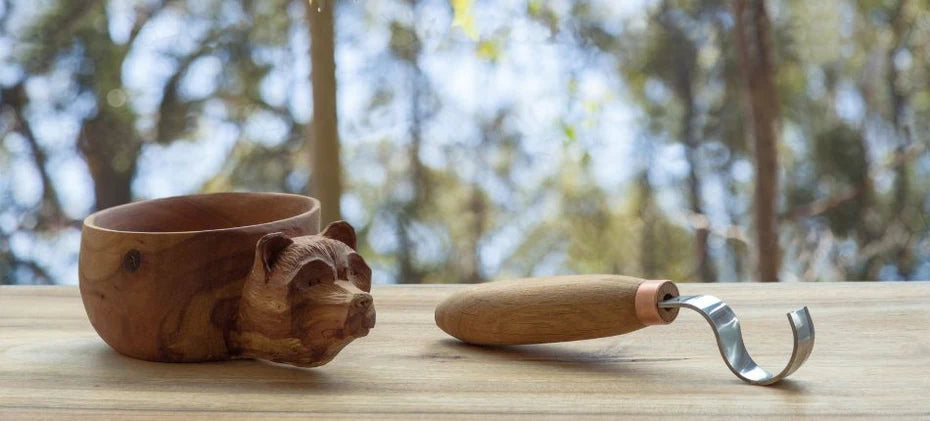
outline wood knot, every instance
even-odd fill
[[[141,252],[135,249],[131,249],[124,255],[123,262],[123,268],[129,272],[134,272],[138,270],[141,265],[142,261],[142,257]]]

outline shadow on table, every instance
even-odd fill
[[[346,387],[339,380],[321,370],[297,367],[256,360],[240,360],[196,363],[170,363],[139,360],[119,354],[97,338],[82,338],[59,343],[56,353],[70,360],[57,362],[83,366],[75,368],[107,381],[117,382],[121,385],[137,385],[146,384],[162,386],[170,383],[175,390],[191,386],[199,391],[209,390],[212,386],[227,392],[238,388],[251,392],[302,393],[310,391],[337,391]],[[45,362],[49,361],[47,352]]]
[[[648,363],[664,361],[676,361],[685,360],[689,358],[656,358],[634,357],[625,356],[622,352],[614,348],[597,350],[572,348],[563,344],[548,344],[505,346],[478,346],[451,339],[442,339],[436,343],[441,351],[431,356],[435,358],[460,359],[468,357],[490,358],[501,361],[524,362],[529,362],[555,366],[582,371],[595,371],[599,373],[610,371],[628,375],[643,371],[655,372],[654,370],[636,363]]]
[[[697,371],[685,372],[670,365],[664,368],[661,363],[691,360],[687,357],[636,357],[626,356],[617,348],[600,349],[596,350],[573,348],[564,344],[548,344],[505,346],[478,346],[451,339],[442,339],[436,343],[438,350],[428,357],[440,359],[459,360],[472,357],[517,363],[531,363],[597,374],[610,373],[617,376],[636,377],[654,382],[656,377],[663,377],[672,382],[710,386],[722,380],[701,378]],[[753,388],[763,388],[791,394],[802,394],[807,391],[803,383],[787,379],[770,386],[755,386],[747,384],[730,374],[722,360],[718,369],[732,377],[727,381],[727,385],[737,385]]]

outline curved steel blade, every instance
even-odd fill
[[[813,350],[815,335],[813,323],[807,307],[792,311],[787,314],[793,333],[794,341],[792,354],[786,367],[779,374],[774,375],[757,365],[747,352],[741,335],[740,324],[734,312],[724,303],[716,297],[705,295],[697,296],[680,296],[662,301],[658,305],[663,308],[682,307],[694,310],[701,314],[713,328],[721,355],[732,372],[741,379],[754,385],[771,385],[794,373],[807,359]]]

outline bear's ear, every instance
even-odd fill
[[[322,233],[322,236],[342,242],[354,250],[356,250],[356,236],[354,228],[350,224],[342,220],[341,220],[330,223]]]
[[[293,240],[288,237],[284,234],[280,232],[265,234],[258,242],[256,248],[256,257],[261,259],[262,265],[265,273],[270,272],[273,266],[277,261],[279,255],[285,248],[293,243]]]

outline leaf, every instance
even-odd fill
[[[475,42],[478,38],[478,34],[476,29],[474,16],[472,12],[472,0],[450,0],[453,10],[453,18],[452,27],[460,27],[467,36]]]
[[[562,130],[565,137],[563,144],[568,145],[573,144],[576,140],[576,130],[574,126],[570,124],[563,122],[561,126],[562,126]]]
[[[478,43],[476,51],[476,55],[481,58],[490,61],[495,62],[499,59],[501,54],[501,50],[499,46],[496,42],[492,41],[482,41]]]
[[[422,47],[417,35],[413,29],[396,22],[392,22],[390,27],[391,29],[391,36],[389,44],[391,50],[400,58],[409,62],[414,63]]]

